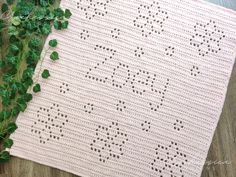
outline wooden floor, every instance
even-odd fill
[[[222,114],[210,148],[206,163],[204,169],[202,173],[202,177],[236,177],[236,64],[234,68],[229,86],[227,96]],[[76,176],[63,171],[42,165],[29,161],[14,157],[13,157],[9,163],[0,166],[0,177],[76,177]],[[236,10],[236,0],[207,0],[209,1]]]

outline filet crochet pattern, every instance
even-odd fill
[[[39,82],[42,86],[42,91],[36,94],[25,112],[20,114],[17,120],[19,128],[11,137],[15,142],[10,154],[54,167],[85,177],[199,177],[206,158],[211,141],[221,113],[228,85],[236,54],[236,12],[203,1],[187,0],[62,0],[61,7],[70,9],[73,14],[70,20],[69,29],[64,31],[55,31],[49,36],[45,45],[44,52],[48,49],[48,40],[58,38],[58,45],[55,50],[60,54],[60,58],[57,62],[50,60],[50,51],[46,55],[44,61],[36,67],[35,77],[44,69],[50,69],[50,76],[48,80],[39,78]]]

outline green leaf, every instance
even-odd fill
[[[8,110],[4,110],[0,112],[0,122],[2,122],[2,121],[10,118],[11,116],[11,112],[7,111]]]
[[[53,39],[49,41],[49,46],[54,47],[56,47],[58,43],[56,39]]]
[[[0,154],[0,163],[4,163],[8,161],[9,161],[10,157],[10,155],[8,151],[2,151]]]
[[[27,55],[27,59],[26,60],[27,64],[32,65],[37,63],[37,62],[40,58],[40,52],[36,50],[32,49],[33,50],[28,51]]]
[[[44,68],[44,72],[43,70],[41,77],[42,75],[42,78],[46,78],[45,79],[49,77],[50,75],[49,70],[45,69]]]
[[[8,34],[11,36],[15,36],[19,34],[19,32],[15,26],[12,26],[8,27]]]
[[[54,61],[59,59],[59,55],[58,52],[54,51],[53,51],[50,56],[50,58]]]
[[[12,85],[11,83],[10,87],[12,90],[12,91],[16,92],[17,91],[19,86],[18,87],[18,83],[14,82],[12,82]]]
[[[13,117],[15,117],[19,114],[20,110],[18,106],[16,106],[12,109],[11,113]]]
[[[29,31],[23,30],[19,30],[18,29],[19,33],[18,35],[20,39],[25,39],[28,35],[29,37]]]
[[[59,18],[62,18],[64,15],[64,11],[60,8],[58,8],[54,10],[54,15]]]
[[[11,100],[9,98],[6,98],[2,99],[2,105],[5,106],[9,106],[11,104]]]
[[[4,13],[8,11],[9,9],[8,5],[5,3],[3,3],[1,7],[2,14],[3,13]]]
[[[12,133],[18,128],[16,124],[14,122],[10,122],[12,123],[9,123],[7,128],[7,132],[11,134]]]
[[[35,12],[34,14],[36,19],[41,20],[45,17],[46,13],[47,12],[45,8],[38,8]]]
[[[19,39],[15,36],[17,35],[11,35],[9,41],[9,42],[14,43],[19,42]],[[17,28],[15,27],[14,27],[15,29]]]
[[[55,29],[60,30],[62,27],[62,25],[60,21],[56,20],[55,22],[54,20],[54,27]]]
[[[31,78],[32,77],[34,73],[34,69],[30,67],[26,68],[23,72],[22,79],[25,80],[28,78]]]
[[[10,5],[12,5],[14,2],[14,0],[7,0],[7,4]]]
[[[23,95],[23,99],[27,102],[31,101],[33,97],[32,94],[28,93],[26,93]]]
[[[41,46],[42,44],[42,40],[39,38],[33,37],[35,38],[31,39],[31,41],[29,43],[29,47],[32,48],[37,48]]]
[[[16,17],[13,17],[11,21],[13,25],[17,26],[20,25],[21,21],[21,20],[18,16],[14,16]]]
[[[40,0],[40,5],[44,7],[48,6],[48,0]]]
[[[52,6],[55,2],[55,0],[49,0],[49,2]]]
[[[30,86],[34,83],[33,82],[32,78],[28,78],[24,80],[23,84],[25,89],[24,92],[21,93],[26,93],[26,92],[29,87]]]
[[[47,34],[51,33],[51,25],[49,24],[44,24],[41,29],[42,34],[49,35]]]
[[[0,94],[1,97],[2,95],[2,98],[9,98],[10,96],[10,92],[6,89],[1,89]]]
[[[7,139],[3,142],[4,149],[5,148],[11,148],[13,144],[13,140],[9,138]]]
[[[65,12],[65,18],[69,19],[70,18],[72,14],[69,9],[66,9]]]
[[[54,19],[54,14],[53,13],[49,11],[45,17],[46,19],[51,21],[52,20]]]
[[[0,69],[6,66],[6,65],[5,61],[0,60]]]
[[[18,57],[16,56],[6,56],[6,61],[7,63],[12,65],[16,65],[18,61]]]
[[[20,1],[18,0],[17,3],[16,8],[15,6],[15,11],[14,16],[23,16],[21,17],[28,16],[34,9],[35,11],[35,5],[33,1],[29,2],[31,1],[22,0]]]
[[[16,91],[13,91],[12,89],[11,93],[10,100],[14,100],[16,97]]]
[[[13,77],[15,77],[9,73],[7,73],[3,75],[3,79],[2,80],[7,83],[11,83],[13,81]]]
[[[63,21],[61,24],[62,29],[67,29],[68,27],[68,21]]]
[[[10,44],[10,52],[14,53],[14,54],[18,52],[19,50],[19,48],[16,44],[12,43],[14,44]]]
[[[36,93],[41,91],[41,89],[40,84],[36,84],[33,88],[33,92],[35,92]]]
[[[20,98],[17,102],[18,107],[21,112],[24,112],[27,107],[27,105],[25,101],[26,100],[21,99]]]
[[[10,96],[11,98],[11,91],[7,90],[2,90],[0,93],[2,97],[2,104],[5,106],[9,106],[11,101]]]
[[[21,81],[22,82],[18,83],[18,93],[21,95],[26,93],[27,91],[27,89],[24,83],[25,81],[26,80],[28,80],[26,79],[24,80],[25,79],[21,79]]]
[[[29,20],[25,22],[24,25],[25,29],[27,29],[31,31],[35,30],[36,29],[38,25],[36,21],[32,20]]]

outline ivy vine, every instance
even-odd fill
[[[33,96],[29,91],[31,88],[34,93],[41,92],[40,84],[36,82],[32,79],[37,63],[41,60],[43,60],[42,54],[42,50],[46,37],[52,32],[52,28],[59,30],[63,30],[68,28],[68,20],[72,14],[69,9],[62,10],[59,6],[58,1],[54,0],[7,0],[3,2],[0,2],[1,11],[0,16],[0,104],[0,162],[6,162],[10,159],[9,150],[13,144],[13,140],[9,138],[10,134],[14,132],[17,128],[15,121],[18,114],[26,110],[28,102],[32,100]],[[59,56],[58,52],[54,50],[50,55],[50,59],[54,61],[58,60]],[[44,69],[41,74],[42,78],[46,79],[50,76],[50,72],[48,69]],[[54,49],[58,43],[56,39],[49,40],[49,46]]]

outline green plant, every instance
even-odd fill
[[[27,92],[32,89],[35,93],[42,91],[40,86],[41,85],[32,80],[37,63],[43,61],[45,55],[41,54],[45,39],[52,31],[52,27],[58,30],[66,29],[68,26],[68,20],[72,14],[67,8],[65,11],[58,7],[58,5],[55,0],[17,0],[16,2],[13,0],[6,0],[6,2],[0,2],[1,9],[0,30],[0,101],[0,162],[5,162],[9,160],[10,156],[7,149],[13,145],[13,141],[8,136],[17,129],[17,125],[15,124],[15,120],[20,111],[24,112],[27,107],[27,103],[32,100],[33,95]],[[50,75],[50,71],[45,68],[41,74],[42,78],[47,79]],[[49,57],[54,61],[59,59],[59,54],[54,50]],[[57,39],[49,40],[49,46],[53,48],[57,46]]]

